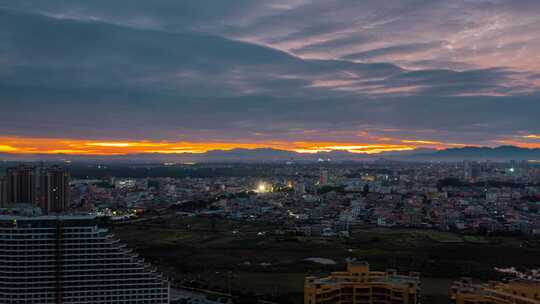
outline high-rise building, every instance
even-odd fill
[[[13,206],[14,204],[27,203],[41,207],[44,213],[55,212],[63,212],[68,209],[70,201],[70,188],[69,184],[70,178],[69,172],[59,166],[45,167],[41,166],[37,167],[25,166],[20,166],[7,169],[6,182],[7,192],[7,205]]]
[[[410,275],[398,275],[395,270],[388,270],[384,272],[370,271],[369,264],[365,262],[353,262],[348,264],[346,272],[333,272],[327,277],[322,278],[312,277],[307,277],[305,281],[304,290],[304,304],[326,304],[335,303],[366,304],[419,304],[420,282],[419,273],[410,273]]]
[[[169,284],[161,275],[141,258],[103,229],[97,227],[92,216],[43,216],[33,217],[11,216],[0,216],[0,303],[37,303],[41,304],[54,303],[72,304],[79,303],[106,304],[119,303],[153,303],[162,304],[169,303]]]
[[[495,281],[484,284],[473,284],[471,278],[464,278],[459,281],[454,282],[451,292],[451,298],[453,303],[458,304],[482,304],[486,303],[495,304],[540,304],[540,281],[532,280],[525,280],[519,279],[504,283]]]
[[[324,169],[322,169],[320,173],[319,184],[322,185],[328,185],[329,183],[329,174],[328,170]]]
[[[34,204],[36,201],[36,171],[34,167],[26,166],[22,165],[17,167],[12,168],[8,168],[6,172],[7,188],[7,196],[8,204],[12,205],[20,203],[29,203]]]
[[[294,183],[293,187],[296,194],[302,195],[306,193],[306,184],[303,182],[298,182]]]
[[[0,177],[0,208],[5,208],[8,206],[7,195],[7,182],[5,178]]]
[[[40,207],[47,213],[52,212],[56,213],[65,211],[68,209],[70,202],[70,174],[64,169],[57,166],[46,168],[40,171],[38,191],[38,199]]]
[[[468,181],[472,179],[472,164],[468,161],[464,161],[463,164],[463,179],[466,181]]]

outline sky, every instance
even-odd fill
[[[515,145],[540,148],[540,0],[298,0],[278,1],[232,0],[226,1],[204,0],[76,0],[22,1],[0,0],[0,152],[20,153],[106,154],[203,152],[215,149],[270,148],[308,152],[339,150],[364,153],[450,147]]]

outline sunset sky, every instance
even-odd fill
[[[305,152],[340,150],[362,153],[411,150],[419,147],[440,149],[449,147],[514,145],[540,148],[540,1],[536,0],[375,0],[263,0],[207,0],[74,0],[24,1],[0,0],[0,152],[15,153],[117,154],[140,153],[199,153],[216,149],[250,148],[272,148]]]

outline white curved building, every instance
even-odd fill
[[[54,303],[58,304],[79,303],[97,304],[106,303],[123,303],[127,304],[150,303],[162,304],[169,303],[169,283],[154,269],[141,258],[117,240],[105,229],[98,228],[92,216],[49,216],[27,217],[1,215],[0,220],[0,303],[34,303],[39,304]]]

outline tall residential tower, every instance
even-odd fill
[[[13,206],[16,204],[25,203],[40,207],[44,213],[60,213],[68,210],[70,202],[70,175],[67,170],[58,166],[45,167],[41,166],[37,167],[21,165],[17,167],[8,168],[6,172],[6,200],[5,207]]]
[[[7,193],[7,182],[5,178],[0,177],[0,208],[5,208],[8,206]]]
[[[53,212],[56,213],[64,212],[68,209],[70,201],[70,187],[69,183],[70,179],[70,174],[64,169],[57,166],[46,168],[41,170],[39,178],[38,196],[38,205],[47,213]]]
[[[36,171],[34,167],[21,165],[17,167],[9,168],[6,171],[7,193],[7,200],[9,205],[12,205],[20,203],[28,203],[32,204],[36,203]]]

